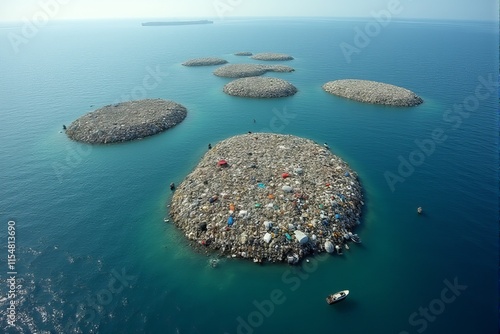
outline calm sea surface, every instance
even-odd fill
[[[281,333],[497,333],[498,313],[498,87],[498,25],[478,22],[394,21],[364,41],[355,40],[355,28],[364,29],[368,21],[296,20],[226,20],[203,26],[141,27],[139,22],[98,22],[50,23],[14,52],[8,37],[22,32],[20,28],[4,27],[0,30],[0,316],[0,331],[10,333]],[[180,183],[206,151],[207,144],[249,131],[270,131],[297,135],[328,143],[359,174],[365,193],[365,209],[357,232],[364,241],[339,256],[324,257],[294,268],[286,265],[257,265],[245,261],[224,259],[216,269],[209,267],[209,257],[192,252],[182,234],[172,225],[163,222],[171,195],[168,183]],[[147,139],[118,145],[92,146],[71,142],[60,129],[95,108],[112,103],[145,97],[171,99],[189,108],[188,118],[174,129]],[[189,68],[180,63],[194,57],[219,56],[233,63],[257,61],[231,55],[238,51],[289,53],[296,58],[287,63],[297,71],[271,75],[291,81],[300,91],[293,97],[270,100],[243,99],[224,95],[221,87],[230,80],[212,75],[213,67]],[[425,104],[407,109],[362,104],[329,95],[320,88],[327,81],[345,78],[369,79],[407,87],[423,97]],[[8,220],[16,221],[16,327],[8,327]],[[347,288],[352,292],[344,302],[330,307],[324,301],[327,294]],[[347,59],[341,49],[346,43],[357,48]],[[424,215],[416,215],[416,207],[423,206]]]

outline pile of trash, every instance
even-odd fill
[[[142,138],[156,134],[166,130],[178,124],[184,120],[187,114],[187,109],[183,106],[175,102],[161,99],[143,99],[104,106],[79,118],[70,124],[65,133],[73,140],[93,144],[105,144],[128,141]]]
[[[182,65],[187,66],[207,66],[220,65],[228,63],[227,60],[221,58],[213,57],[205,57],[203,58],[197,58],[189,60],[183,63],[182,64]]]
[[[264,74],[268,72],[293,72],[294,70],[292,67],[280,65],[274,65],[252,64],[227,64],[216,69],[213,73],[214,75],[222,77],[234,78],[238,78],[255,76],[259,76]]]
[[[265,133],[250,133],[229,138],[219,143],[207,152],[193,172],[176,188],[170,207],[170,214],[175,225],[184,231],[186,237],[198,247],[217,252],[222,256],[251,259],[255,262],[281,262],[296,263],[309,254],[338,251],[347,241],[353,230],[359,223],[362,205],[362,190],[356,174],[343,160],[331,153],[328,147],[319,145],[310,140],[294,136]]]
[[[240,52],[237,52],[233,54],[236,56],[252,56],[253,54],[252,52],[244,51]]]
[[[291,56],[287,54],[279,53],[259,53],[252,56],[251,57],[251,58],[256,60],[273,61],[281,61],[291,60],[295,59]]]
[[[323,89],[327,92],[335,95],[366,103],[379,104],[406,107],[415,106],[423,103],[423,99],[410,90],[389,84],[374,81],[349,79],[330,81],[323,85]]]
[[[275,98],[292,96],[298,91],[296,87],[287,81],[278,78],[266,77],[257,77],[249,77],[237,79],[227,84],[223,88],[224,92],[229,95],[242,97],[261,98]]]

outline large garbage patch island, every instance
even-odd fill
[[[296,263],[308,255],[326,252],[332,253],[344,246],[353,230],[359,223],[363,203],[361,186],[356,173],[341,159],[332,153],[326,145],[320,145],[310,140],[294,136],[265,133],[250,133],[223,140],[207,152],[197,166],[176,189],[171,201],[170,214],[174,224],[181,229],[195,247],[217,252],[222,256],[251,259],[255,262],[281,262]]]

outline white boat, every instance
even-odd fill
[[[342,255],[343,254],[342,249],[343,248],[338,245],[336,245],[335,248],[336,250],[338,255]]]
[[[348,296],[349,292],[349,290],[345,290],[329,295],[326,299],[326,300],[328,304],[332,304],[340,301],[344,299]]]

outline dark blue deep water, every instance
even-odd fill
[[[8,38],[23,31],[18,27],[0,28],[0,331],[10,333],[380,333],[496,333],[498,320],[498,86],[498,28],[497,23],[417,21],[394,21],[361,41],[353,28],[364,29],[368,21],[290,19],[254,20],[224,20],[205,26],[141,27],[139,22],[52,22],[14,49]],[[328,143],[359,175],[365,191],[365,210],[357,232],[364,241],[339,256],[324,257],[296,267],[224,259],[215,270],[209,266],[209,257],[191,251],[183,235],[172,225],[163,222],[171,194],[167,184],[182,181],[205,152],[207,145],[246,131],[270,131],[297,135]],[[162,134],[132,143],[95,147],[70,141],[60,129],[80,116],[103,105],[143,97],[171,99],[186,106],[190,112],[182,124]],[[230,80],[211,75],[214,68],[189,68],[180,64],[193,57],[220,56],[232,63],[254,60],[231,55],[238,51],[291,53],[296,59],[286,63],[297,71],[272,75],[292,82],[300,91],[293,97],[271,100],[242,99],[225,95],[221,87]],[[329,95],[320,88],[326,81],[347,78],[371,79],[405,87],[419,94],[426,102],[412,109],[363,104]],[[16,221],[16,327],[8,326],[8,223]],[[340,304],[328,306],[324,299],[327,294],[347,288],[352,294]],[[349,44],[351,53],[347,59],[340,47]],[[423,206],[424,215],[416,215],[416,207]]]

